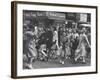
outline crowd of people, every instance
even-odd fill
[[[26,26],[25,28],[24,26],[23,37],[23,51],[24,57],[23,59],[27,64],[29,68],[32,68],[32,63],[33,65],[34,61],[38,60],[43,61],[47,61],[52,60],[50,61],[57,59],[59,60],[59,63],[64,64],[65,60],[67,59],[71,59],[73,64],[74,63],[75,63],[79,61],[86,63],[86,58],[90,56],[91,50],[90,31],[89,31],[85,28],[80,29],[63,27],[64,26],[60,27],[58,24],[57,26],[53,26],[46,28],[47,27],[42,27],[34,26],[30,28]]]

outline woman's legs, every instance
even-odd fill
[[[36,50],[35,50],[31,48],[29,48],[28,55],[29,53],[28,62],[28,67],[32,69],[33,68],[32,64],[33,66],[33,62],[37,59],[37,54]]]

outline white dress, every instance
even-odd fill
[[[79,44],[75,54],[77,56],[81,56],[85,57],[86,55],[86,48],[85,50],[86,42],[86,35],[85,34],[81,34],[79,40]]]

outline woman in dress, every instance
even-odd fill
[[[70,48],[70,40],[69,36],[66,37],[67,41],[66,39],[65,50],[66,53],[65,54],[66,59],[70,59],[71,55]]]
[[[26,31],[24,34],[27,38],[25,46],[24,44],[24,49],[22,49],[26,52],[23,54],[25,54],[27,58],[27,62],[26,66],[31,69],[32,68],[34,67],[32,66],[33,62],[37,59],[37,53],[36,46],[36,42],[35,37],[36,37],[33,31],[29,30],[30,31]]]
[[[75,52],[75,61],[77,61],[81,56],[82,58],[82,62],[86,62],[86,59],[85,59],[87,51],[86,53],[86,46],[87,44],[90,48],[90,44],[84,30],[82,30],[82,31],[79,38],[79,44],[76,51]]]

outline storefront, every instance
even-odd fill
[[[23,17],[23,22],[25,25],[28,24],[37,25],[39,27],[46,27],[44,28],[51,27],[65,27],[66,16],[65,13],[57,12],[43,11],[24,11],[23,14],[24,12]]]
[[[48,19],[53,21],[52,27],[53,26],[54,28],[55,26],[58,31],[59,27],[65,27],[66,16],[65,13],[57,12],[46,12],[46,17],[47,15]]]

